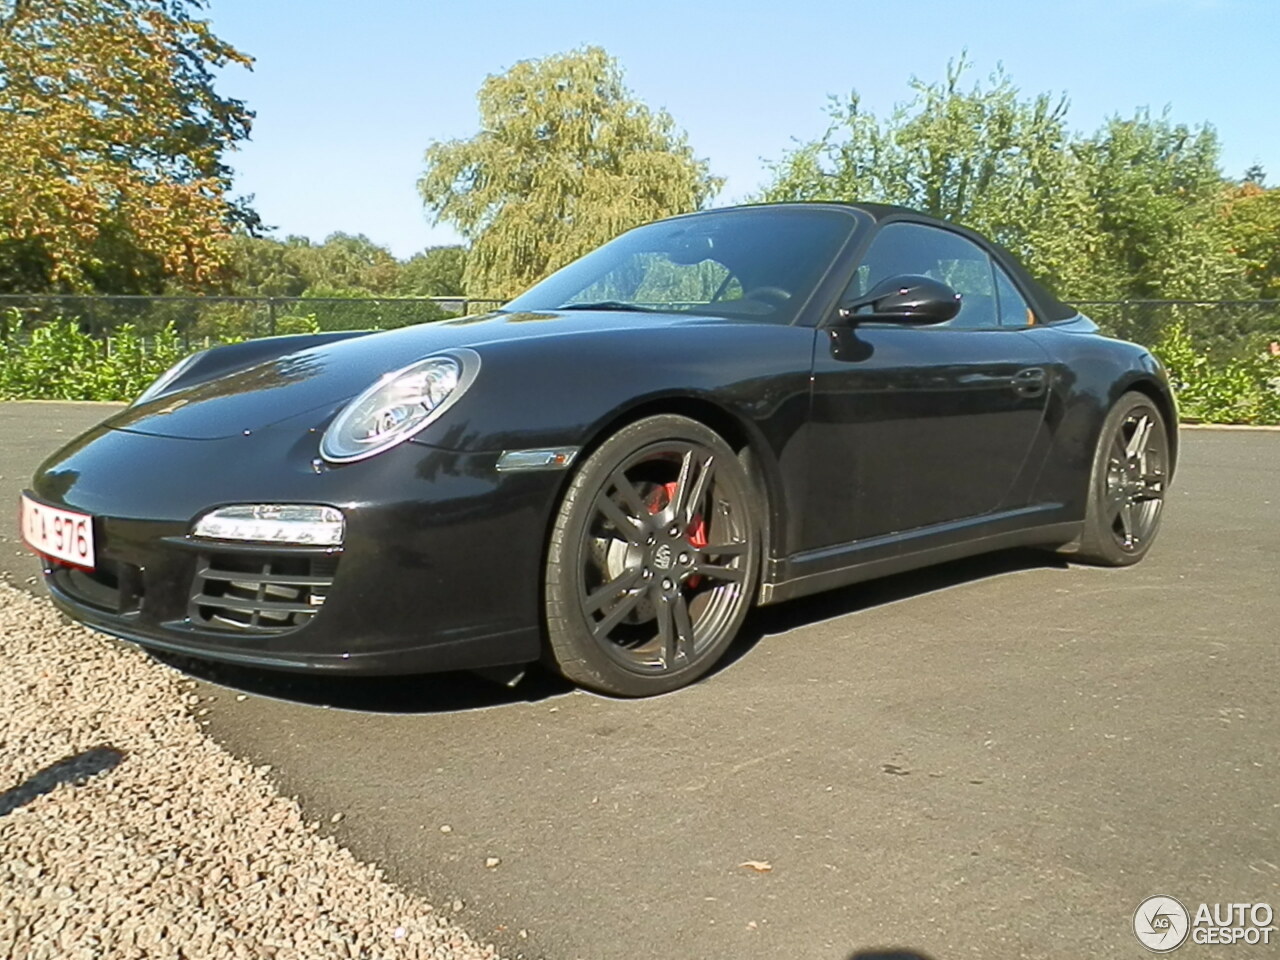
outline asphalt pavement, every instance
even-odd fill
[[[909,949],[932,958],[1147,956],[1130,929],[1134,910],[1145,897],[1166,893],[1188,904],[1268,901],[1280,911],[1280,693],[1280,432],[1188,429],[1160,540],[1144,563],[1121,571],[1072,566],[1051,555],[1019,550],[946,565],[756,611],[724,668],[685,691],[643,702],[609,700],[539,676],[511,690],[465,675],[348,681],[277,677],[184,664],[202,677],[211,734],[238,755],[272,766],[277,784],[325,824],[340,811],[336,834],[355,852],[455,916],[479,940],[495,940],[508,954],[552,958],[843,958],[877,948]],[[100,404],[0,403],[0,501],[11,506],[0,527],[0,568],[20,584],[36,572],[16,536],[16,494],[44,455],[107,414]],[[1274,955],[1276,947],[1186,945],[1187,957]]]

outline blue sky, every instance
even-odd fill
[[[427,245],[455,240],[448,226],[432,227],[415,192],[424,150],[431,140],[470,136],[477,128],[475,94],[486,75],[503,71],[517,61],[597,43],[620,60],[633,93],[653,107],[666,107],[689,135],[693,150],[729,181],[716,203],[734,202],[751,194],[765,179],[764,159],[777,159],[797,138],[812,139],[824,130],[826,96],[858,89],[866,106],[881,115],[909,96],[908,79],[938,80],[948,61],[967,49],[976,79],[1002,64],[1025,94],[1047,91],[1068,94],[1072,127],[1093,131],[1107,115],[1169,106],[1175,121],[1215,125],[1222,142],[1224,170],[1237,178],[1252,162],[1264,164],[1271,184],[1280,183],[1280,0],[924,0],[762,3],[757,0],[610,2],[459,0],[209,0],[209,14],[218,35],[256,58],[254,71],[230,70],[219,81],[221,91],[245,99],[257,113],[253,137],[232,159],[239,193],[253,193],[265,223],[318,240],[337,230],[366,234],[404,258]]]

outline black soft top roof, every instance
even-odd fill
[[[1050,290],[1032,276],[1015,256],[993,240],[965,227],[910,208],[889,204],[862,202],[819,201],[794,201],[781,203],[748,205],[743,206],[821,206],[856,209],[869,217],[877,224],[889,220],[901,219],[928,223],[961,233],[989,250],[996,260],[1013,278],[1041,322],[1052,322],[1076,317],[1079,311],[1058,299]]]

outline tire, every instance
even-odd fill
[[[1147,554],[1159,530],[1168,483],[1170,460],[1170,443],[1166,422],[1154,400],[1140,392],[1127,392],[1116,402],[1104,421],[1093,459],[1085,520],[1075,560],[1101,566],[1127,566],[1138,562]]]
[[[545,570],[545,605],[549,657],[565,678],[606,694],[628,697],[650,696],[683,687],[709,671],[732,642],[753,600],[760,564],[759,507],[749,475],[732,448],[710,428],[680,415],[659,415],[635,422],[610,437],[581,464],[562,500],[549,541]]]

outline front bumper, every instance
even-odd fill
[[[185,440],[98,427],[46,461],[33,481],[31,494],[39,501],[93,515],[98,567],[89,574],[45,559],[45,581],[56,604],[73,618],[108,634],[146,646],[194,656],[274,669],[391,674],[526,664],[540,656],[540,572],[546,533],[563,473],[500,473],[495,469],[498,453],[464,453],[408,442],[359,464],[332,466],[315,462],[315,434],[291,419],[253,434],[214,440]],[[325,503],[344,511],[347,536],[340,550],[196,540],[189,533],[195,518],[220,505],[252,503]]]

